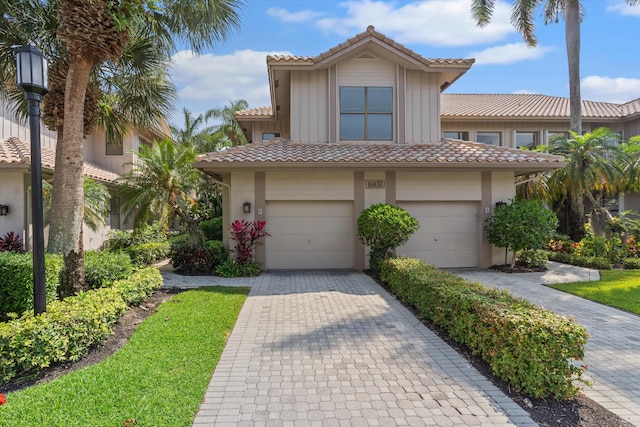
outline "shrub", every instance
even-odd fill
[[[222,217],[219,217],[208,220],[202,221],[199,225],[205,239],[205,241],[212,240],[222,241],[223,228],[222,225]]]
[[[533,250],[529,249],[530,250],[521,250],[516,253],[517,264],[527,267],[532,268],[541,268],[546,267],[547,262],[548,258],[547,252],[541,249],[537,249]]]
[[[498,247],[506,248],[514,253],[511,266],[515,265],[516,258],[515,253],[526,249],[542,249],[554,233],[558,222],[555,213],[546,208],[538,200],[529,200],[517,199],[508,204],[497,205],[491,217],[487,218],[485,229],[486,229],[489,242]]]
[[[216,267],[216,272],[219,276],[227,278],[248,277],[256,277],[260,275],[261,271],[261,267],[260,263],[255,262],[244,264],[240,264],[236,262],[232,259],[227,259],[225,262]]]
[[[243,219],[234,221],[229,227],[231,237],[236,243],[234,248],[235,256],[235,262],[238,264],[249,264],[254,262],[254,250],[256,245],[261,243],[259,241],[260,238],[270,236],[269,232],[264,229],[265,225],[265,221],[259,221],[249,222]]]
[[[0,252],[9,252],[24,253],[24,248],[23,243],[20,234],[16,234],[12,231],[6,234],[3,238],[0,238]]]
[[[31,253],[0,252],[0,319],[6,318],[7,313],[15,313],[19,315],[27,311],[33,310],[33,266]],[[45,270],[46,298],[48,303],[57,300],[57,291],[60,281],[60,275],[63,268],[63,261],[61,255],[45,254]]]
[[[583,267],[604,270],[608,270],[612,269],[612,263],[608,259],[600,257],[589,257],[566,253],[556,252],[547,252],[549,260]]]
[[[102,250],[117,251],[123,250],[130,246],[154,242],[162,242],[166,241],[166,237],[162,223],[158,222],[135,230],[111,230],[102,246]]]
[[[581,377],[586,367],[574,365],[569,359],[582,360],[587,337],[586,329],[567,318],[511,296],[507,291],[491,289],[439,270],[418,260],[399,258],[383,260],[380,277],[400,299],[413,306],[419,314],[445,329],[452,339],[467,346],[489,364],[495,374],[516,389],[536,398],[550,397],[568,399],[578,395],[579,389],[575,382],[589,383]]]
[[[85,281],[87,288],[94,289],[111,286],[113,282],[130,276],[133,270],[131,260],[127,254],[123,252],[95,251],[87,251],[84,258],[85,264]]]
[[[131,246],[125,249],[125,251],[129,256],[133,265],[148,265],[167,257],[171,248],[170,242],[166,241],[164,242],[150,242]]]
[[[135,273],[129,278],[115,282],[111,288],[93,290],[70,297],[63,301],[54,301],[48,308],[47,312],[36,316],[28,313],[17,319],[0,324],[0,381],[5,382],[18,376],[24,376],[56,363],[77,360],[85,354],[90,347],[104,341],[112,332],[112,326],[126,309],[128,304],[137,304],[162,285],[162,278],[157,269],[144,269]]]
[[[622,262],[624,269],[640,269],[640,258],[625,258]]]
[[[189,246],[189,235],[187,234],[178,234],[178,235],[170,237],[168,240],[170,244],[170,250],[172,251],[177,249],[181,247],[184,247]]]
[[[357,227],[358,239],[370,248],[369,261],[370,269],[375,276],[379,275],[380,261],[385,258],[387,254],[408,241],[412,234],[419,229],[420,225],[418,221],[402,208],[396,206],[385,204],[377,204],[371,206],[363,211],[359,216],[357,222]]]
[[[204,248],[192,248],[188,246],[181,246],[171,250],[169,255],[173,266],[178,273],[188,275],[213,275],[217,266],[226,260],[227,255],[222,242],[207,241]]]

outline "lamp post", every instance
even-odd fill
[[[46,311],[46,293],[44,247],[44,228],[42,190],[41,147],[40,136],[40,102],[42,98],[48,91],[48,67],[47,62],[40,50],[34,46],[26,45],[16,49],[17,83],[23,90],[28,103],[28,110],[30,130],[31,178],[32,208],[32,241],[34,292],[34,311],[36,315]]]

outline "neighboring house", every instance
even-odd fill
[[[28,125],[15,117],[8,105],[4,104],[0,100],[0,205],[9,206],[9,215],[0,215],[0,238],[10,231],[22,235],[27,250],[31,245],[31,223],[30,214],[31,210],[30,181],[30,134]],[[171,134],[168,129],[144,133],[130,132],[121,143],[107,143],[104,132],[97,131],[86,137],[84,145],[84,175],[104,184],[113,192],[113,181],[131,169],[126,163],[135,162],[139,144],[150,144],[153,139]],[[97,249],[105,239],[108,232],[112,229],[128,228],[121,213],[118,196],[110,199],[110,216],[105,219],[106,225],[95,232],[85,226],[83,231],[84,249]],[[52,182],[55,159],[56,133],[50,131],[43,125],[41,129],[41,144],[43,179]]]
[[[389,203],[403,207],[421,222],[420,230],[396,253],[421,258],[440,267],[484,267],[503,262],[504,251],[491,246],[485,238],[484,224],[497,202],[509,201],[515,194],[516,176],[550,170],[564,166],[563,158],[513,148],[441,138],[441,93],[472,67],[473,59],[426,59],[369,27],[366,31],[315,57],[267,56],[267,63],[272,103],[271,107],[246,110],[235,114],[251,144],[198,156],[195,165],[223,185],[223,223],[228,224],[235,219],[264,220],[271,234],[255,255],[266,269],[367,268],[366,250],[356,237],[356,221],[362,210],[375,203]],[[228,232],[224,239],[232,247]],[[250,203],[249,214],[243,207]]]

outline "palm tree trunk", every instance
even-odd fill
[[[64,135],[59,139],[54,181],[62,191],[57,191],[52,194],[52,209],[55,205],[58,211],[51,219],[51,224],[49,240],[49,251],[63,254],[65,264],[62,276],[62,286],[65,293],[73,294],[84,288],[84,269],[82,231],[84,202],[83,185],[83,154],[84,104],[86,91],[93,63],[81,59],[70,62],[66,83],[65,96]],[[63,163],[65,167],[59,167],[58,160]]]
[[[570,130],[574,131],[579,134],[582,134],[581,113],[580,76],[580,4],[579,0],[565,0],[564,10],[565,16],[565,33],[569,75],[570,111]]]

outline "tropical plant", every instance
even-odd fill
[[[231,101],[228,106],[211,109],[205,113],[205,121],[209,122],[209,119],[215,119],[221,122],[211,128],[216,134],[220,135],[229,142],[226,145],[236,146],[245,144],[248,142],[240,125],[235,117],[235,112],[248,108],[248,101],[242,100]]]
[[[256,245],[261,243],[259,239],[270,236],[268,231],[264,229],[266,222],[264,221],[257,221],[249,222],[243,219],[234,221],[229,227],[232,240],[236,242],[234,250],[235,254],[235,262],[238,264],[248,264],[254,262],[254,250]]]
[[[370,247],[369,264],[373,274],[377,276],[379,272],[381,261],[388,256],[389,252],[394,250],[399,246],[407,242],[413,233],[418,230],[420,226],[419,222],[406,211],[399,207],[387,204],[377,204],[371,206],[363,211],[357,219],[357,229],[358,239],[364,244]]]
[[[0,238],[0,252],[13,252],[20,253],[24,252],[24,248],[22,238],[20,234],[17,234],[10,230],[4,237]]]
[[[186,226],[189,232],[191,247],[203,247],[203,237],[197,220],[189,213],[196,202],[193,196],[199,173],[193,166],[195,155],[193,147],[187,144],[175,143],[167,138],[156,142],[153,146],[141,146],[137,161],[131,164],[132,170],[114,183],[119,186],[118,194],[121,198],[121,204],[124,210],[126,219],[133,217],[134,221],[134,228],[140,228],[154,220],[160,221],[165,227],[165,233],[170,227],[173,218],[177,218]]]
[[[570,129],[578,134],[582,134],[581,113],[580,74],[580,26],[583,13],[580,0],[513,0],[511,22],[522,35],[528,46],[537,46],[537,40],[535,36],[534,13],[539,6],[544,3],[543,15],[545,24],[559,21],[560,16],[564,16],[565,26],[565,36],[569,75],[570,109]],[[472,12],[479,26],[485,26],[490,22],[497,0],[472,0]],[[640,0],[624,0],[628,5],[640,5]]]
[[[106,224],[105,220],[109,212],[109,205],[110,195],[106,186],[90,178],[84,178],[83,183],[84,205],[83,204],[84,212],[83,221],[91,230],[96,231],[102,226]],[[52,185],[46,181],[43,181],[43,202],[46,222],[49,223],[49,219],[51,212]]]
[[[541,204],[538,200],[520,200],[516,199],[507,204],[497,204],[491,217],[487,218],[485,227],[489,243],[513,252],[511,266],[513,270],[516,260],[516,252],[524,250],[541,249],[548,243],[557,226],[557,216]]]

